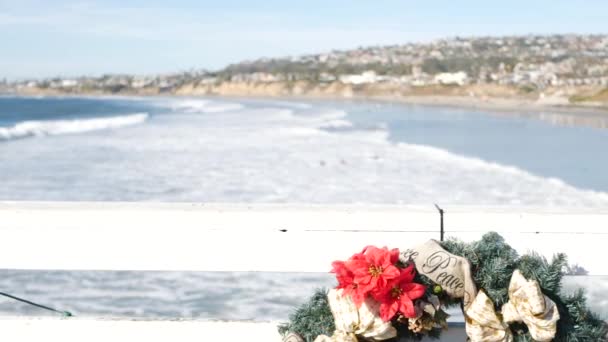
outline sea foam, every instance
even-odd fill
[[[182,110],[171,111],[168,115],[158,114],[150,124],[89,139],[85,136],[75,136],[71,144],[50,139],[41,144],[33,140],[18,147],[5,146],[0,154],[0,174],[8,175],[4,186],[0,188],[0,198],[48,200],[88,200],[238,202],[255,203],[341,203],[440,204],[509,205],[573,207],[608,207],[608,194],[574,187],[565,181],[530,172],[520,167],[498,163],[440,148],[403,142],[395,143],[389,136],[389,131],[376,121],[357,125],[343,108],[314,105],[310,108],[290,108],[260,101],[251,107],[245,102],[212,101],[190,102],[182,98],[166,100],[163,108],[204,108],[214,103],[236,103],[244,108],[200,115]],[[60,186],[73,183],[74,173],[86,174],[77,187]],[[38,187],[30,187],[34,178]],[[158,109],[157,102],[151,102]]]
[[[112,129],[139,124],[145,122],[148,118],[148,113],[136,113],[127,115],[107,117],[102,117],[86,119],[60,120],[36,121],[22,121],[10,127],[0,127],[0,140],[10,140],[31,137],[49,136],[82,133],[107,129]]]
[[[185,190],[154,198],[183,201],[194,200],[220,202],[360,203],[395,203],[412,204],[429,203],[505,205],[578,206],[608,206],[608,195],[601,192],[579,189],[560,180],[531,173],[518,167],[496,163],[471,156],[460,155],[441,148],[407,143],[394,143],[389,140],[388,131],[379,126],[372,130],[358,127],[348,120],[348,114],[342,110],[319,108],[301,110],[269,107],[246,108],[237,112],[211,114],[196,120],[201,122],[191,126],[180,126],[180,133],[166,136],[158,148],[180,151],[180,158],[188,162],[174,168],[182,174],[185,170],[197,170],[180,179],[190,179],[198,185],[192,188],[187,182],[177,187]],[[146,149],[155,150],[156,146],[146,145]]]
[[[176,112],[195,113],[216,113],[232,111],[239,110],[245,107],[237,103],[233,103],[216,101],[193,99],[188,100],[184,100],[171,102],[169,106],[172,110]]]

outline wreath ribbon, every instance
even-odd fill
[[[400,260],[405,263],[414,261],[417,272],[427,277],[440,286],[450,297],[457,298],[463,298],[463,304],[465,308],[469,306],[477,293],[477,289],[471,271],[471,264],[466,258],[449,253],[436,240],[430,240],[425,243],[404,251],[400,256]]]
[[[511,342],[513,337],[507,323],[522,322],[528,327],[530,334],[535,341],[543,342],[550,341],[555,337],[559,315],[558,308],[552,300],[543,294],[537,281],[527,280],[519,270],[515,270],[512,276],[508,290],[509,300],[502,308],[502,321],[496,313],[492,302],[483,291],[479,292],[470,306],[465,309],[466,327],[467,334],[472,342]]]
[[[362,305],[358,309],[350,296],[342,296],[342,290],[331,289],[328,294],[328,301],[333,316],[336,329],[332,336],[321,335],[316,338],[314,342],[358,342],[356,335],[379,341],[396,337],[396,330],[391,323],[382,321],[379,314],[379,304],[368,297]]]

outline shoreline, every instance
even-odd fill
[[[523,99],[503,98],[488,98],[482,99],[473,97],[461,96],[429,95],[395,96],[358,96],[348,97],[332,96],[298,95],[265,96],[257,95],[220,95],[216,94],[198,95],[168,94],[167,97],[197,97],[235,99],[248,99],[271,100],[275,99],[290,100],[311,100],[316,101],[377,102],[438,107],[442,107],[478,110],[484,110],[509,113],[518,112],[533,112],[537,113],[548,112],[573,115],[580,114],[585,114],[603,116],[608,119],[608,106],[584,105],[576,105],[572,104],[562,105],[555,105],[545,104]]]
[[[552,103],[551,100],[541,101],[524,98],[488,96],[442,95],[419,95],[413,94],[385,95],[381,94],[375,95],[368,95],[356,93],[346,96],[336,93],[328,93],[324,94],[314,93],[289,94],[253,93],[246,92],[224,93],[174,92],[161,93],[145,92],[123,92],[119,93],[97,92],[66,92],[38,90],[34,91],[21,91],[0,93],[0,96],[11,96],[34,97],[44,96],[49,97],[140,97],[192,97],[262,99],[330,100],[339,101],[371,101],[388,102],[418,105],[425,105],[474,109],[483,109],[505,111],[519,111],[523,110],[538,111],[549,110],[555,112],[602,114],[608,115],[608,103],[590,103],[584,104],[562,103]]]
[[[506,112],[521,112],[525,111],[540,112],[547,111],[566,114],[573,114],[582,113],[587,114],[608,115],[608,107],[604,106],[590,106],[569,104],[565,105],[555,105],[540,103],[523,99],[499,98],[487,98],[483,99],[474,97],[460,96],[451,96],[431,95],[429,96],[380,97],[373,97],[371,99],[389,102],[395,102],[415,105],[436,106],[495,111]]]
[[[342,96],[336,93],[328,93],[324,94],[314,93],[288,94],[234,93],[221,94],[217,93],[177,92],[166,93],[132,92],[115,93],[95,92],[68,92],[46,91],[20,92],[14,92],[0,93],[0,96],[14,96],[27,98],[42,97],[72,97],[127,98],[132,97],[153,98],[157,97],[198,98],[250,99],[269,100],[275,99],[292,100],[337,101],[374,101],[387,103],[480,110],[504,113],[539,114],[545,113],[575,116],[583,114],[587,117],[595,117],[608,120],[608,104],[600,103],[575,104],[569,103],[533,100],[525,98],[477,96],[451,95],[381,95],[349,94],[349,96]]]
[[[510,117],[531,118],[560,126],[588,127],[598,129],[608,129],[608,107],[603,106],[557,105],[540,104],[527,100],[504,98],[494,98],[482,99],[463,96],[442,96],[438,95],[416,96],[356,96],[352,97],[296,95],[274,96],[262,96],[212,95],[197,95],[201,97],[223,99],[284,100],[313,101],[376,102],[380,103],[469,110]],[[176,95],[176,97],[193,97],[185,95]]]

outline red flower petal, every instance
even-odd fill
[[[407,267],[401,270],[400,278],[400,282],[404,283],[408,283],[412,282],[415,276],[415,271],[414,264],[409,264]]]
[[[383,272],[382,276],[386,279],[396,279],[400,277],[401,273],[401,272],[396,266],[390,265],[383,270]]]
[[[358,260],[364,260],[364,252],[367,248],[367,247],[360,253],[356,253],[352,255],[349,259],[349,261]]]
[[[373,246],[369,246],[366,251],[365,255],[365,259],[369,264],[374,265],[379,265],[377,266],[383,265],[383,255],[382,251],[378,248]]]
[[[366,260],[360,259],[353,259],[355,260],[350,260],[345,263],[345,266],[355,274],[366,273],[368,273],[369,265],[369,264]]]
[[[397,248],[390,250],[390,260],[391,264],[396,264],[399,260],[399,249],[395,249]]]
[[[354,276],[350,270],[346,266],[344,262],[340,261],[334,261],[332,264],[332,268],[331,273],[336,273],[336,278],[338,282],[338,288],[343,288],[352,284],[354,280]]]
[[[404,284],[401,286],[403,293],[403,294],[407,294],[407,297],[412,300],[417,299],[423,296],[427,288],[423,285],[415,283],[407,283],[409,284]]]
[[[367,296],[364,292],[355,290],[352,294],[351,297],[351,298],[358,309],[359,308],[360,308]]]
[[[402,295],[400,298],[399,303],[399,310],[405,317],[410,318],[415,318],[416,314],[414,306],[412,300],[407,297]]]
[[[382,303],[379,311],[381,319],[386,322],[390,321],[395,315],[397,312],[399,308],[399,302],[395,300],[387,303]]]

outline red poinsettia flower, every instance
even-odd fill
[[[415,271],[412,263],[409,266],[401,270],[401,273],[397,280],[391,284],[391,288],[376,299],[381,302],[380,311],[380,317],[385,321],[389,321],[399,312],[404,316],[410,318],[416,318],[416,313],[413,301],[423,296],[426,289],[424,285],[412,282],[415,275]]]
[[[338,286],[336,288],[340,289],[341,288],[346,288],[354,282],[354,276],[352,272],[346,266],[345,262],[341,261],[334,261],[332,264],[332,268],[331,273],[336,273],[336,278],[338,282]]]
[[[349,295],[357,307],[360,307],[365,300],[367,293],[360,287],[358,283],[354,281],[354,275],[351,269],[347,268],[347,263],[342,261],[336,261],[332,263],[332,273],[335,273],[338,283],[337,289],[343,289],[343,296]],[[363,258],[362,253],[356,253],[348,260],[349,262],[358,259]]]
[[[338,285],[337,288],[345,288],[351,285],[354,281],[354,275],[351,269],[347,266],[347,262],[364,258],[362,253],[356,253],[346,262],[340,261],[334,261],[332,264],[332,268],[331,273],[335,273],[338,281]]]
[[[389,250],[385,247],[381,249],[373,246],[367,246],[356,258],[352,258],[346,262],[346,267],[351,270],[354,276],[354,281],[360,287],[360,291],[376,296],[387,291],[390,287],[389,285],[400,276],[399,269],[394,265],[398,259],[398,250]]]
[[[391,264],[396,264],[399,260],[399,249],[395,248],[393,250],[392,248],[389,252]]]

